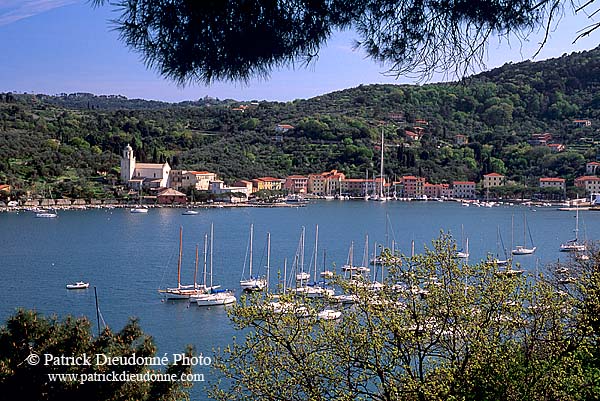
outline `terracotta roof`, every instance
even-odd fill
[[[289,179],[306,179],[309,177],[298,175],[292,175],[285,178]]]
[[[551,177],[543,177],[539,179],[541,183],[542,182],[565,182],[565,179],[561,178]]]
[[[167,188],[159,193],[158,196],[186,196],[185,194],[176,190],[171,188]]]
[[[484,177],[504,177],[503,175],[499,174],[494,172],[494,173],[485,174]]]
[[[592,162],[588,162],[587,165],[600,165],[600,163],[593,161]]]
[[[258,181],[273,182],[275,181],[280,182],[281,180],[282,179],[272,177],[262,177],[254,179]]]
[[[471,181],[453,181],[453,185],[475,185],[475,182]]]
[[[294,127],[294,126],[287,124],[278,124],[277,127],[285,129],[293,129]]]
[[[600,181],[600,178],[596,176],[583,176],[575,179],[575,181]]]
[[[200,175],[215,174],[207,171],[190,171],[187,173],[196,175]]]

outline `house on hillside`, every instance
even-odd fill
[[[275,131],[280,133],[284,133],[290,130],[294,129],[294,126],[287,124],[277,124],[275,128]]]
[[[588,127],[592,125],[591,121],[587,119],[575,119],[577,120],[573,120],[573,124],[577,127]]]

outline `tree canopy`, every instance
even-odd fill
[[[268,75],[271,70],[280,66],[308,63],[318,55],[319,50],[337,30],[354,29],[357,33],[356,47],[362,48],[373,59],[389,66],[389,72],[398,75],[411,72],[426,76],[437,70],[453,71],[461,77],[473,66],[482,62],[490,35],[504,36],[514,32],[526,35],[538,27],[548,32],[565,7],[578,9],[573,2],[564,0],[458,0],[454,1],[374,0],[305,0],[301,1],[277,0],[187,1],[117,0],[93,0],[94,5],[110,3],[121,11],[121,15],[115,22],[122,40],[130,47],[141,53],[147,65],[156,69],[164,76],[181,83],[196,81],[207,83],[217,80],[245,81],[251,77]],[[580,8],[589,7],[592,1]]]
[[[237,329],[243,330],[245,338],[237,341],[223,353],[217,365],[229,380],[226,386],[215,388],[213,394],[218,400],[379,400],[383,401],[414,400],[578,400],[597,399],[599,387],[598,342],[598,292],[599,286],[598,253],[588,260],[553,266],[544,275],[524,274],[516,268],[498,267],[490,260],[474,265],[463,264],[455,258],[456,248],[450,237],[442,236],[423,254],[399,259],[388,251],[382,253],[387,273],[383,288],[374,292],[372,282],[359,277],[349,281],[339,280],[338,284],[356,300],[353,306],[344,309],[340,320],[319,320],[316,313],[324,307],[324,301],[282,295],[274,304],[274,298],[255,296],[247,298],[230,312]]]

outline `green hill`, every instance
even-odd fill
[[[55,191],[72,196],[98,196],[104,184],[112,184],[118,176],[118,155],[126,143],[131,143],[140,161],[169,160],[174,167],[215,171],[226,180],[264,176],[283,176],[337,169],[349,176],[363,177],[366,170],[379,170],[378,143],[381,128],[386,133],[385,172],[390,177],[412,174],[424,176],[433,182],[470,179],[478,181],[483,174],[493,171],[504,173],[517,184],[534,186],[540,176],[560,176],[570,180],[584,173],[585,161],[596,160],[599,137],[597,127],[600,122],[600,50],[596,49],[545,61],[510,64],[455,83],[421,85],[366,85],[294,102],[238,102],[231,100],[204,99],[176,104],[125,98],[121,96],[97,96],[84,93],[58,96],[11,94],[0,94],[0,182],[24,189],[49,182]],[[565,145],[565,152],[553,152],[548,146],[533,146],[528,143],[532,135],[545,132],[552,134],[552,142]],[[291,124],[296,128],[283,134],[274,129],[279,123]],[[406,130],[423,134],[419,141],[408,141]],[[455,137],[459,134],[468,136],[468,145],[455,145]],[[589,120],[592,126],[578,127],[572,122],[577,119]]]

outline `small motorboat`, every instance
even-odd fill
[[[85,282],[79,281],[73,284],[67,284],[66,287],[68,289],[87,289],[89,286],[89,282]]]
[[[182,211],[182,215],[198,215],[199,213],[198,211],[194,210],[187,210],[183,212]]]

